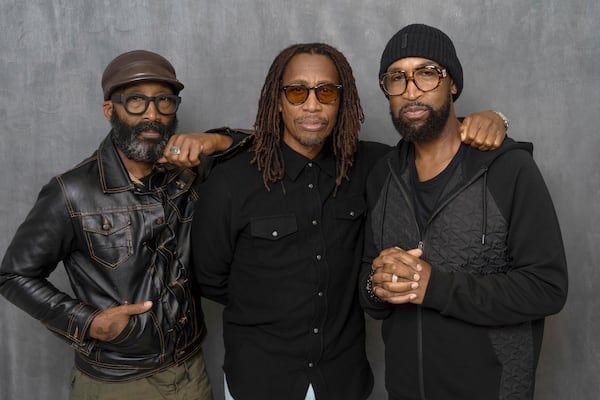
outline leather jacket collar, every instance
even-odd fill
[[[100,145],[97,154],[97,159],[101,186],[104,193],[115,193],[133,190],[135,186],[132,182],[127,171],[122,162],[109,133]],[[178,167],[168,164],[157,164],[154,168],[159,171],[165,173],[165,181],[160,184],[164,184],[170,183],[174,178],[178,180],[177,185],[182,189],[187,188],[192,185],[196,175],[190,171],[186,173],[187,169]]]

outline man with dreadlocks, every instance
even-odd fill
[[[370,168],[390,148],[382,144],[359,142],[358,135],[363,114],[351,68],[343,55],[331,46],[316,43],[294,45],[282,51],[275,59],[269,71],[260,97],[252,148],[214,169],[198,201],[193,224],[194,265],[203,296],[224,304],[225,390],[227,399],[335,399],[358,400],[367,398],[372,389],[373,377],[366,357],[364,319],[356,293],[358,271],[360,266],[365,209],[364,188]],[[468,118],[492,133],[487,143],[500,145],[504,137],[503,121],[492,112]]]

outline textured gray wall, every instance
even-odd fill
[[[378,58],[388,38],[406,23],[422,22],[438,26],[453,38],[465,70],[465,89],[457,106],[459,115],[490,108],[503,111],[511,120],[510,136],[535,143],[535,156],[553,196],[562,226],[570,270],[570,294],[566,307],[559,315],[549,318],[538,374],[536,399],[598,399],[600,363],[599,309],[600,213],[599,117],[600,83],[600,8],[598,0],[426,0],[410,2],[398,0],[305,0],[301,2],[266,0],[93,1],[81,2],[62,0],[0,0],[0,120],[2,124],[0,170],[0,256],[34,201],[40,187],[54,175],[70,167],[91,153],[109,128],[101,113],[100,77],[104,67],[116,54],[139,47],[157,51],[172,60],[185,87],[180,115],[180,131],[203,130],[218,126],[252,127],[258,95],[270,62],[283,47],[296,42],[323,41],[338,47],[352,63],[367,117],[361,137],[394,143],[397,139],[389,120],[386,102],[377,87]],[[68,391],[68,376],[72,361],[71,351],[37,322],[1,298],[0,303],[0,400],[65,399]],[[205,347],[217,398],[221,398],[221,371],[220,307],[206,303],[210,334]],[[369,353],[378,379],[372,399],[384,399],[382,352],[377,324],[368,321]],[[61,288],[68,286],[60,266],[51,278]]]

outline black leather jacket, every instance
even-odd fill
[[[109,381],[122,381],[152,374],[190,357],[200,350],[205,331],[203,315],[191,276],[186,267],[190,262],[189,236],[195,201],[198,197],[199,172],[184,168],[163,167],[154,174],[146,187],[133,184],[108,136],[93,155],[71,170],[52,179],[41,191],[36,203],[12,240],[0,267],[0,294],[44,323],[47,328],[64,339],[76,350],[76,365],[84,372],[96,378]],[[90,339],[88,331],[94,316],[107,307],[146,300],[154,301],[151,311],[131,318],[129,324],[118,338],[109,343]],[[61,260],[66,270],[74,295],[63,293],[46,279]]]

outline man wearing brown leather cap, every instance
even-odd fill
[[[148,51],[138,50],[119,55],[107,66],[102,78],[104,96],[103,113],[113,128],[93,155],[70,170],[53,178],[41,191],[33,208],[14,236],[0,267],[0,293],[35,318],[75,349],[75,365],[73,369],[71,399],[213,399],[202,355],[202,341],[206,332],[201,308],[188,269],[190,258],[189,232],[199,183],[204,175],[204,164],[195,169],[185,168],[197,164],[199,156],[226,150],[233,144],[231,136],[212,134],[174,134],[177,124],[176,113],[181,100],[178,95],[184,86],[177,78],[173,66],[162,56]],[[59,262],[63,263],[69,278],[73,295],[59,291],[47,279]]]

